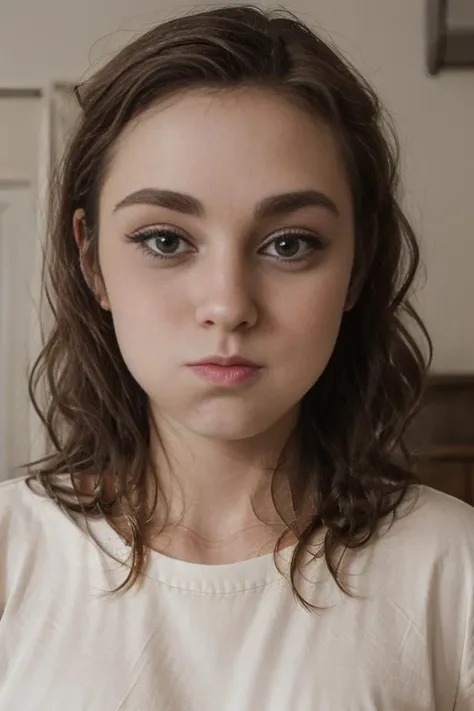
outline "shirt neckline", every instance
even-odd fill
[[[211,564],[197,563],[171,557],[163,553],[148,548],[148,558],[144,573],[146,577],[172,588],[202,594],[226,594],[239,593],[262,588],[281,579],[286,571],[296,547],[295,543],[278,552],[276,557],[281,573],[275,565],[273,552],[241,561],[225,564]],[[101,518],[107,546],[115,556],[124,562],[129,558],[130,548],[106,520]]]
[[[287,575],[293,554],[297,544],[295,543],[277,552],[276,558],[280,571],[276,565],[273,551],[267,554],[228,564],[207,564],[191,562],[171,557],[163,553],[148,548],[148,559],[144,572],[144,576],[169,587],[185,591],[206,594],[229,594],[261,589],[274,582],[283,580]],[[130,554],[130,547],[120,535],[105,518],[89,519],[86,529],[88,529],[87,538],[92,542],[90,533],[97,544],[109,551],[119,564],[128,566]],[[87,533],[82,522],[79,527],[83,534]]]
[[[241,561],[225,564],[205,564],[186,561],[170,557],[150,549],[146,575],[168,586],[181,589],[200,593],[217,594],[230,594],[263,588],[283,577],[275,565],[273,552]],[[277,555],[277,560],[281,570],[285,571],[286,564],[290,562],[296,543],[279,551]]]

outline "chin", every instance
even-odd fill
[[[269,427],[264,427],[257,425],[252,426],[248,421],[244,423],[217,423],[193,423],[193,426],[186,425],[187,429],[193,431],[197,435],[209,439],[220,441],[235,441],[249,439],[259,435],[266,431]]]
[[[226,413],[219,407],[213,412],[203,412],[195,413],[193,417],[188,416],[180,420],[185,428],[199,436],[221,441],[236,441],[255,437],[269,430],[275,422],[269,412],[265,413],[259,412],[253,416],[248,406],[243,410],[230,412],[228,408]]]

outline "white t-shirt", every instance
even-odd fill
[[[22,479],[0,484],[0,609],[4,607],[0,627],[0,711],[454,711],[474,711],[474,508],[427,487],[420,487],[416,506],[364,549],[348,554],[343,565],[356,598],[343,595],[328,576],[323,559],[316,559],[304,572],[309,581],[305,596],[325,609],[312,615],[296,602],[288,582],[274,567],[272,554],[233,564],[212,566],[185,562],[152,552],[143,586],[119,596],[100,595],[124,580],[124,568],[101,551],[95,542],[51,501],[31,493]],[[94,534],[116,554],[125,559],[129,551],[104,519],[94,524]],[[292,549],[285,549],[284,560],[289,560]]]

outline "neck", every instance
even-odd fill
[[[192,435],[160,422],[151,443],[151,452],[162,498],[155,515],[156,523],[149,543],[150,547],[174,557],[195,562],[216,563],[233,562],[270,552],[287,528],[273,501],[272,490],[272,479],[282,453],[282,442],[289,442],[288,423],[282,423],[276,431],[241,441],[217,441]],[[286,521],[294,518],[290,482],[298,464],[295,448],[288,444],[284,459],[278,470],[278,484],[274,492],[284,504],[283,514]],[[285,546],[292,544],[295,540],[290,534],[284,541]]]

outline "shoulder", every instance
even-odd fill
[[[464,502],[430,487],[423,485],[412,487],[393,517],[382,523],[376,536],[366,551],[365,561],[381,573],[377,583],[402,585],[404,580],[409,588],[415,581],[425,586],[433,591],[443,585],[451,595],[454,579],[458,593],[465,597],[474,590],[474,508]],[[414,595],[417,591],[411,586]]]
[[[33,559],[35,555],[35,545],[41,541],[42,513],[42,507],[45,503],[51,505],[47,500],[34,494],[28,485],[26,476],[0,482],[0,615],[8,597],[14,580],[20,578],[24,562]]]
[[[0,483],[0,582],[7,575],[20,566],[22,561],[30,560],[40,557],[44,552],[60,546],[65,539],[71,524],[64,512],[33,477],[21,476]]]
[[[411,489],[404,501],[397,511],[392,529],[393,534],[409,540],[417,547],[422,547],[426,551],[434,547],[440,550],[450,549],[453,545],[474,552],[474,508],[466,503],[449,495],[428,486],[421,485]]]
[[[13,531],[19,534],[28,532],[38,526],[44,516],[45,508],[49,511],[52,507],[56,508],[54,502],[43,492],[35,481],[28,483],[28,475],[0,482],[0,540],[4,540]]]
[[[474,583],[474,508],[462,501],[425,485],[418,485],[410,488],[405,498],[392,516],[381,522],[375,541],[375,550],[379,555],[399,558],[401,550],[405,561],[410,560],[413,565],[433,565],[448,555],[453,563],[464,562],[471,568]]]
[[[83,523],[81,516],[66,511],[47,493],[35,478],[25,476],[0,483],[0,610],[13,595],[23,596],[28,585],[37,586],[45,582],[45,570],[49,571],[48,575],[54,576],[54,571],[60,571],[64,574],[78,566],[89,565],[91,553],[95,555],[96,546]],[[61,477],[61,485],[65,485],[64,477]]]
[[[0,580],[4,578],[5,574],[20,561],[32,556],[35,550],[39,551],[41,544],[59,513],[59,507],[41,489],[36,481],[28,482],[29,476],[20,476],[0,483]]]
[[[84,536],[87,530],[82,521],[83,517],[74,513],[75,508],[69,509],[67,503],[77,507],[78,502],[68,475],[55,475],[49,482],[60,490],[63,503],[62,506],[46,489],[35,476],[26,475],[0,482],[0,550],[4,550],[5,544],[18,548],[33,544],[37,549],[42,542],[49,546],[53,544],[57,548],[69,534]]]
[[[409,572],[405,576],[412,581],[410,596],[420,600],[426,609],[420,613],[427,616],[432,636],[449,655],[449,648],[459,657],[458,678],[458,708],[472,708],[474,697],[474,508],[458,499],[426,486],[417,487],[417,494],[411,510],[394,524],[391,534],[394,540],[398,537],[399,543],[395,571],[400,577],[404,570]]]
[[[19,477],[0,482],[0,539],[4,538],[12,527],[21,527],[29,521],[40,511],[38,499],[45,500],[33,492],[28,483],[27,476]]]

